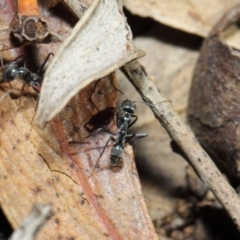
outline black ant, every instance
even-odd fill
[[[21,90],[20,96],[20,98],[26,84],[30,86],[38,93],[39,93],[39,91],[38,87],[40,87],[42,83],[43,79],[43,69],[48,60],[51,55],[55,55],[53,53],[49,53],[45,59],[43,63],[37,72],[38,73],[34,73],[29,70],[26,65],[26,56],[27,55],[23,54],[18,57],[12,62],[8,64],[4,65],[3,64],[2,57],[1,59],[1,63],[3,67],[2,75],[2,79],[1,83],[6,82],[10,83],[9,84],[10,88],[12,88],[12,87],[10,82],[18,78],[22,79],[24,82],[23,86]],[[17,61],[17,60],[21,58],[22,56],[24,59],[24,66],[20,67]]]
[[[123,113],[119,122],[119,117],[117,112],[117,125],[119,129],[118,133],[114,133],[104,128],[103,127],[103,131],[107,132],[116,136],[116,138],[111,138],[112,140],[116,142],[113,146],[110,153],[110,162],[112,166],[115,166],[119,164],[122,160],[123,155],[124,151],[124,144],[129,142],[133,140],[143,138],[147,136],[147,134],[143,133],[136,134],[136,133],[132,134],[128,134],[127,132],[130,127],[135,124],[138,119],[138,117],[134,114],[136,110],[136,106],[134,102],[130,100],[124,100],[122,104],[121,109]],[[132,118],[136,118],[133,120],[132,122]],[[108,140],[107,144],[110,141]]]
[[[135,124],[138,119],[138,117],[134,114],[136,110],[136,106],[135,102],[127,99],[127,100],[123,101],[123,102],[121,106],[122,114],[119,122],[119,115],[117,111],[117,126],[120,130],[116,133],[115,133],[109,130],[106,126],[102,126],[101,129],[97,129],[97,133],[101,130],[115,136],[115,138],[113,137],[109,138],[103,149],[102,153],[101,153],[93,170],[93,173],[110,140],[112,139],[115,143],[112,148],[110,154],[110,163],[112,167],[117,166],[122,162],[123,155],[124,151],[124,147],[125,143],[127,143],[136,139],[144,138],[148,135],[144,133],[135,134],[137,133],[132,134],[128,134],[128,129]],[[125,94],[118,89],[115,89],[118,91],[125,95]],[[90,135],[96,135],[95,131]],[[132,118],[136,118],[133,120],[132,122]]]

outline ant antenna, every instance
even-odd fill
[[[42,74],[41,74],[44,68],[50,57],[50,56],[54,56],[55,55],[51,52],[50,52],[45,59],[40,68],[37,72],[37,75],[42,76]]]
[[[148,105],[150,107],[154,106],[150,103],[149,103],[142,101],[130,101],[133,103],[138,102]],[[124,95],[128,101],[128,98],[125,93],[120,90],[117,88],[113,86],[115,90],[116,90]]]
[[[113,87],[113,88],[124,95],[127,100],[129,98],[125,95],[126,94],[114,86]]]
[[[153,104],[145,102],[146,101],[133,101],[136,102],[142,103],[150,107],[153,107]]]

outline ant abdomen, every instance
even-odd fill
[[[121,161],[122,163],[122,159],[124,150],[123,144],[119,144],[119,142],[117,142],[117,144],[116,142],[111,150],[110,157],[110,164],[113,166],[118,165]]]
[[[4,67],[2,75],[2,82],[9,82],[14,80],[18,78],[19,78],[19,68],[17,63],[15,62],[12,63],[8,64],[7,63],[6,67]]]

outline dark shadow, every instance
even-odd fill
[[[130,27],[131,27],[132,35],[133,33],[133,38],[135,38],[142,35],[146,33],[155,26],[158,25],[158,22],[157,22],[151,18],[143,18],[139,16],[131,14],[132,13],[125,8],[124,9],[124,13],[127,19],[127,21]]]
[[[87,130],[91,133],[97,130],[98,129],[105,127],[107,127],[110,123],[114,117],[116,111],[115,108],[111,107],[109,107],[105,109],[97,112],[96,114],[91,117],[91,118],[84,126],[86,129]]]
[[[13,229],[7,219],[1,208],[0,209],[0,239],[3,240],[8,239],[12,233],[13,231]]]
[[[137,153],[136,158],[136,164],[140,179],[140,181],[150,182],[153,186],[154,185],[167,195],[172,197],[174,198],[178,198],[187,199],[189,196],[189,192],[187,188],[183,188],[179,187],[179,188],[174,187],[175,184],[173,184],[172,180],[170,175],[167,175],[167,172],[162,171],[158,167],[157,171],[151,166],[149,166],[149,162],[145,160],[147,156],[146,157],[142,156],[139,156]]]
[[[209,237],[208,239],[227,240],[239,240],[240,238],[240,234],[235,226],[232,221],[227,214],[223,209],[207,207],[203,207],[205,208],[201,208],[199,213],[206,232]]]
[[[203,38],[193,34],[187,33],[171,27],[162,24],[150,18],[144,18],[131,14],[128,10],[124,9],[124,12],[126,15],[128,23],[131,28],[133,35],[134,39],[135,38],[139,36],[146,37],[152,37],[169,44],[173,44],[173,45],[194,50],[199,50],[202,44]]]

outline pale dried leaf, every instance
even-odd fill
[[[11,236],[8,240],[34,240],[44,224],[45,224],[48,218],[53,214],[51,210],[51,206],[48,204],[44,205],[38,205],[34,206],[30,213],[25,217],[20,226]]]
[[[212,1],[204,0],[199,1],[197,0],[186,0],[182,1],[166,0],[155,0],[151,1],[139,0],[123,0],[123,5],[133,13],[145,17],[150,17],[166,25],[191,33],[196,34],[200,36],[206,37],[209,33],[211,29],[216,23],[223,15],[227,11],[234,6],[240,2],[237,0],[210,0]],[[240,33],[235,31],[229,37],[228,41],[231,45],[235,47],[240,48]]]
[[[46,73],[41,91],[38,109],[36,117],[41,127],[56,115],[78,91],[94,80],[102,77],[113,71],[133,59],[138,57],[139,52],[134,46],[131,41],[131,33],[126,23],[125,17],[119,10],[117,1],[102,1],[98,4],[99,0],[93,2],[74,29],[70,37],[62,44],[61,48],[54,58]]]

